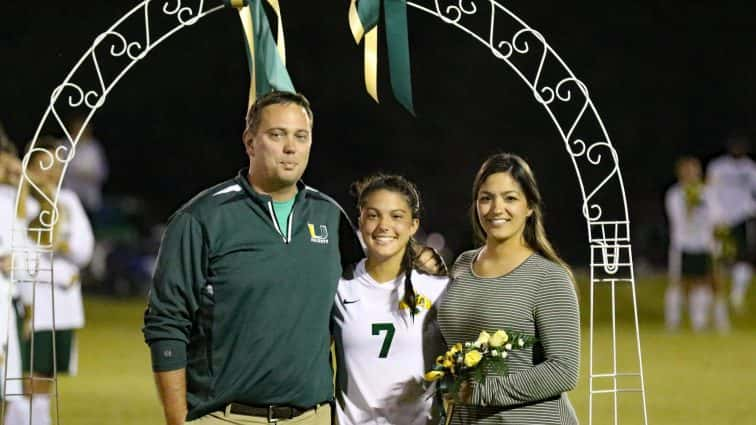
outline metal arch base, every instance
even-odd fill
[[[613,396],[614,425],[619,424],[618,394],[622,392],[640,392],[642,399],[644,425],[648,424],[637,311],[636,291],[632,260],[627,202],[617,154],[585,84],[579,80],[541,34],[508,9],[493,0],[417,0],[406,2],[410,7],[434,16],[468,34],[488,49],[493,56],[505,62],[531,90],[536,101],[542,105],[559,132],[577,175],[583,201],[582,213],[586,220],[591,258],[589,425],[592,425],[594,396],[607,393]],[[34,135],[31,149],[24,158],[22,181],[17,191],[16,212],[21,207],[18,201],[24,181],[52,207],[51,212],[40,211],[38,228],[13,228],[11,281],[15,284],[51,284],[53,271],[39,269],[40,259],[52,260],[52,246],[44,242],[58,220],[57,197],[69,161],[73,158],[80,134],[69,133],[56,109],[64,100],[68,107],[89,109],[83,127],[87,125],[96,111],[103,105],[109,93],[127,72],[157,46],[178,31],[223,8],[221,4],[206,9],[202,0],[194,7],[182,5],[182,0],[144,0],[97,37],[59,86],[52,91],[49,105]],[[631,285],[638,362],[638,372],[619,372],[617,365],[615,289],[618,284]],[[609,373],[594,373],[594,289],[600,285],[610,285],[612,297],[612,369]],[[31,152],[43,153],[48,161],[41,161],[41,168],[48,171],[56,161],[63,164],[63,173],[51,200],[26,172]],[[46,124],[56,125],[65,135],[66,144],[51,152],[36,146],[40,133]],[[96,48],[109,45],[109,57],[126,57],[130,60],[111,80],[106,81],[101,70],[101,58]],[[150,19],[156,8],[150,4],[157,4],[161,14],[176,18],[176,25],[162,34],[151,34]],[[76,83],[77,72],[83,64],[91,64],[95,69],[99,85],[86,90]],[[619,193],[621,197],[620,213],[605,216],[600,196],[608,192]],[[127,38],[119,28],[126,21],[142,20],[144,32],[134,38]],[[465,26],[465,19],[473,16],[489,18],[487,32],[479,33]],[[514,60],[519,57],[535,57],[539,64],[535,73],[519,68]],[[619,388],[617,378],[623,376],[639,376],[641,388]],[[497,32],[497,23],[505,19],[519,29],[504,39]],[[586,142],[590,135],[581,136],[585,123],[595,124],[601,133],[598,141]],[[589,168],[607,170],[602,178],[595,181],[585,178],[583,171]],[[610,390],[594,390],[594,379],[610,378],[613,384]],[[562,79],[547,81],[544,71],[561,72]],[[557,105],[573,106],[575,111],[567,117]],[[10,381],[22,379],[8,376],[4,368],[3,387]],[[56,404],[58,400],[57,375],[54,379]],[[20,271],[33,279],[17,278]],[[37,236],[32,242],[26,238],[29,234]]]

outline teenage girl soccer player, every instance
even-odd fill
[[[432,417],[432,394],[423,387],[423,373],[432,366],[433,358],[445,348],[434,320],[436,301],[447,286],[447,278],[417,273],[412,266],[414,261],[413,236],[419,227],[420,198],[414,185],[401,176],[376,175],[356,184],[359,213],[359,230],[367,249],[367,258],[357,263],[352,279],[341,279],[337,291],[333,316],[333,333],[335,338],[337,359],[336,411],[339,425],[367,424],[425,425],[437,422]]]

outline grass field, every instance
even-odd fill
[[[712,333],[694,334],[686,330],[671,334],[664,330],[662,309],[664,280],[656,278],[640,279],[637,290],[647,396],[649,424],[676,425],[706,424],[717,425],[756,423],[756,304],[756,291],[751,292],[749,309],[745,316],[733,318],[733,331],[727,335]],[[80,376],[61,379],[59,386],[61,397],[60,423],[67,425],[130,425],[161,424],[162,417],[151,376],[148,351],[143,342],[140,329],[144,304],[142,300],[117,300],[91,297],[86,299],[87,327],[80,332]],[[637,362],[630,308],[632,298],[629,289],[617,287],[617,361],[620,371],[635,371]],[[597,291],[595,373],[609,372],[612,362],[609,290]],[[582,424],[588,424],[588,316],[589,292],[587,284],[580,284],[580,295],[583,323],[583,359],[579,386],[569,394]],[[623,393],[619,399],[619,423],[625,425],[642,424],[640,397],[632,393]],[[611,395],[602,395],[594,401],[593,424],[612,424]],[[639,385],[636,378],[628,377],[619,381],[620,387],[635,387]]]

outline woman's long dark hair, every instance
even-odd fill
[[[412,219],[419,219],[421,210],[421,202],[420,197],[415,185],[404,177],[397,175],[388,175],[379,173],[368,177],[360,181],[353,183],[352,188],[354,193],[357,198],[357,206],[359,210],[362,210],[368,196],[372,193],[379,190],[385,190],[403,195],[410,209]],[[408,306],[412,319],[415,315],[417,298],[411,280],[411,272],[414,266],[415,259],[414,238],[410,237],[403,255],[401,269],[405,276],[404,281],[404,294],[403,301]]]
[[[569,267],[558,255],[547,238],[545,229],[543,225],[543,201],[534,175],[527,162],[517,155],[506,153],[499,153],[488,158],[481,166],[474,180],[472,191],[472,202],[470,214],[473,231],[477,242],[481,244],[485,244],[487,236],[478,218],[476,204],[481,185],[490,175],[498,173],[508,173],[519,185],[524,193],[528,206],[533,212],[526,220],[523,237],[528,247],[547,259],[564,267],[574,282],[574,277]]]

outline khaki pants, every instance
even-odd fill
[[[331,425],[331,407],[327,402],[294,418],[285,420],[276,420],[269,422],[267,418],[263,417],[252,416],[233,414],[229,412],[230,408],[228,407],[223,411],[217,411],[186,423],[185,425],[224,425],[233,424],[237,425],[258,424],[268,424],[270,423],[282,425]]]

